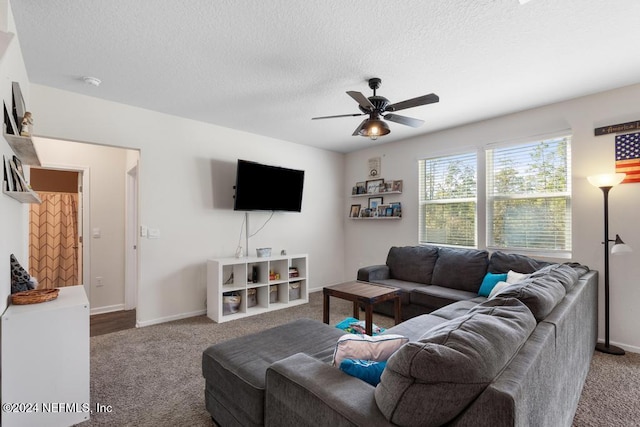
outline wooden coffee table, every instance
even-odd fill
[[[330,297],[335,297],[353,302],[353,317],[359,320],[359,309],[360,305],[364,306],[365,312],[365,329],[367,335],[372,335],[372,323],[373,305],[377,303],[389,300],[394,300],[394,309],[395,324],[399,324],[401,320],[400,288],[366,282],[355,281],[324,287],[323,290],[323,322],[329,324]]]

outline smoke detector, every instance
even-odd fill
[[[101,80],[99,78],[88,76],[84,77],[83,76],[83,81],[87,84],[92,85],[97,87],[101,84]]]

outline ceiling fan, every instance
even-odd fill
[[[361,122],[352,135],[368,137],[375,141],[380,136],[390,133],[389,127],[382,119],[413,127],[419,127],[425,122],[422,120],[391,113],[405,109],[438,102],[440,97],[433,93],[392,104],[390,104],[388,99],[381,96],[377,96],[376,91],[381,85],[381,78],[372,78],[368,80],[369,87],[373,90],[373,96],[367,98],[361,92],[353,91],[345,92],[357,102],[362,113],[348,114],[317,117],[311,118],[314,120],[343,117],[351,117],[369,115],[369,117]]]

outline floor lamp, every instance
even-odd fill
[[[589,176],[588,180],[592,185],[601,189],[604,196],[604,239],[603,243],[605,248],[604,253],[604,282],[605,304],[605,343],[597,343],[596,350],[613,355],[624,355],[625,351],[619,347],[610,345],[609,332],[609,242],[615,242],[611,250],[611,254],[618,254],[632,251],[630,247],[623,242],[618,234],[615,239],[609,239],[608,220],[608,193],[614,186],[620,184],[625,178],[625,173],[616,173],[614,174],[606,174]]]

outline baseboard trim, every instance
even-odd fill
[[[610,344],[613,345],[617,346],[627,351],[632,353],[636,353],[640,354],[640,347],[628,345],[623,343],[610,341]]]
[[[136,327],[144,327],[164,323],[177,320],[203,315],[207,313],[206,309],[202,309],[204,310],[200,310],[188,313],[184,313],[155,319],[142,321],[138,320],[136,323]]]
[[[117,304],[115,305],[92,308],[90,310],[90,315],[94,315],[107,313],[119,311],[123,311],[124,309],[124,304]]]

